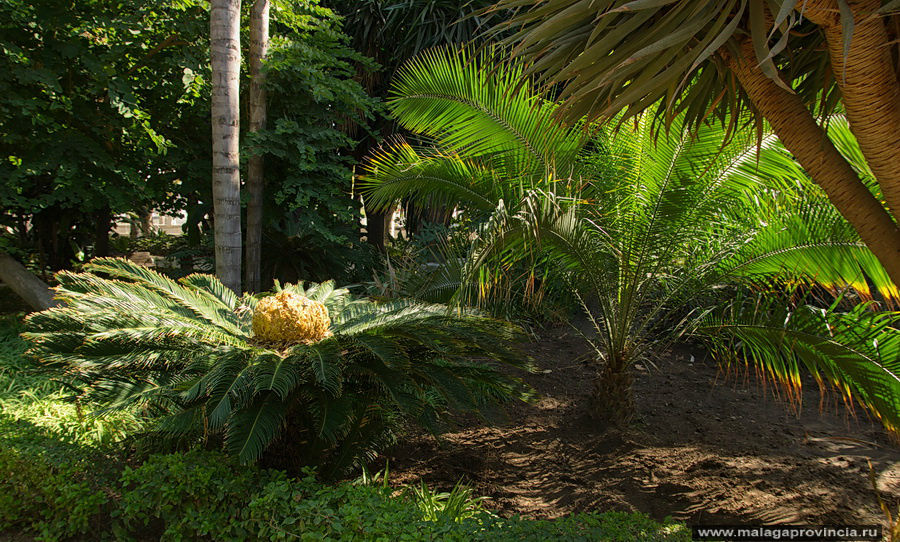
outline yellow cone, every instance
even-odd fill
[[[331,335],[329,328],[331,322],[326,308],[323,304],[296,293],[282,291],[277,294],[261,299],[254,310],[252,325],[254,337],[260,341],[284,343],[312,343]]]

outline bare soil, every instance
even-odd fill
[[[591,421],[586,409],[594,372],[588,347],[577,333],[568,328],[545,329],[541,339],[524,347],[541,371],[525,378],[541,395],[535,403],[513,405],[507,421],[490,426],[473,419],[463,420],[457,430],[436,439],[426,435],[411,435],[388,456],[392,484],[411,484],[423,480],[433,488],[449,489],[462,478],[475,488],[477,494],[489,496],[488,506],[504,515],[515,514],[550,519],[573,512],[614,510],[643,512],[658,520],[668,516],[693,524],[742,523],[872,524],[884,521],[869,476],[868,460],[874,465],[879,493],[895,510],[900,498],[900,448],[890,442],[879,424],[860,413],[850,416],[835,393],[828,395],[821,413],[818,388],[812,381],[804,383],[802,407],[797,415],[755,376],[725,373],[699,349],[683,348],[666,355],[661,361],[636,367],[636,399],[639,417],[627,431],[604,430]]]

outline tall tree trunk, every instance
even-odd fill
[[[153,235],[152,218],[152,212],[148,206],[142,206],[137,210],[139,231],[139,236],[146,237]]]
[[[36,310],[44,310],[54,306],[58,303],[53,299],[53,293],[49,286],[8,254],[0,251],[0,279],[15,293],[20,297],[31,307]]]
[[[240,41],[240,0],[210,0],[210,35],[212,82],[212,136],[213,156],[212,187],[213,197],[216,274],[223,284],[237,293],[241,293],[241,227],[239,149],[239,83],[241,56]]]
[[[364,210],[366,217],[366,239],[368,243],[376,247],[380,252],[384,252],[388,229],[387,226],[389,215],[384,211],[368,207],[364,205]]]
[[[109,256],[109,234],[112,224],[111,210],[107,207],[94,212],[95,221],[94,242],[94,257],[100,257]]]
[[[814,0],[803,4],[803,15],[822,28],[826,37],[833,74],[841,91],[842,99],[851,130],[856,137],[866,161],[878,181],[887,204],[895,219],[900,220],[900,88],[891,55],[891,47],[883,18],[874,13],[882,6],[880,0],[848,0],[854,19],[849,50],[845,53],[843,27],[840,20],[840,10],[836,0]]]
[[[255,0],[251,10],[250,29],[250,56],[249,61],[250,77],[249,100],[249,132],[265,131],[267,112],[265,81],[265,74],[263,67],[268,48],[269,36],[269,0]],[[248,292],[258,292],[261,287],[260,269],[263,219],[264,175],[264,158],[261,149],[255,149],[254,153],[249,157],[246,186],[248,192],[245,270],[245,286]]]
[[[810,175],[823,189],[834,206],[855,229],[862,240],[879,260],[895,284],[900,285],[900,231],[885,208],[866,187],[848,162],[840,153],[816,121],[799,96],[781,88],[760,70],[751,42],[746,39],[741,45],[741,55],[736,58],[723,51],[731,69],[755,106],[771,125],[784,145]]]

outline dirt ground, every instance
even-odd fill
[[[480,494],[490,497],[487,505],[501,513],[550,518],[573,512],[600,510],[641,511],[658,520],[668,516],[694,524],[735,523],[881,523],[883,519],[869,477],[868,460],[875,466],[877,484],[883,498],[895,508],[900,499],[900,448],[889,442],[880,426],[861,414],[857,419],[836,407],[834,394],[820,415],[818,388],[810,381],[804,387],[804,402],[799,417],[762,387],[760,379],[725,375],[702,351],[683,348],[650,365],[639,365],[636,372],[637,421],[628,431],[602,431],[590,420],[585,408],[591,387],[592,369],[587,363],[589,349],[577,333],[565,327],[542,331],[542,339],[524,347],[543,372],[525,378],[542,395],[536,403],[513,406],[508,421],[490,427],[473,420],[463,421],[457,431],[444,435],[440,442],[424,434],[409,437],[388,456],[392,484],[409,484],[424,480],[433,488],[448,489],[463,478]]]

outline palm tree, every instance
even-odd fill
[[[643,0],[608,0],[584,2],[569,0],[501,0],[495,8],[519,8],[519,13],[500,24],[497,31],[516,33],[508,41],[516,44],[515,53],[533,60],[529,71],[539,74],[548,85],[561,85],[565,117],[578,120],[584,115],[609,118],[625,108],[629,117],[663,99],[667,106],[661,119],[670,124],[680,113],[688,116],[686,125],[694,129],[711,117],[733,126],[749,111],[761,129],[763,117],[882,263],[894,281],[900,283],[900,231],[894,221],[900,216],[900,146],[900,85],[891,53],[896,53],[897,41],[889,29],[896,28],[896,3],[877,0],[780,0],[775,2],[690,0],[686,2],[650,2]],[[852,129],[881,188],[888,210],[864,185],[857,174],[829,140],[808,107],[814,107],[827,116],[839,100],[843,101]]]
[[[246,294],[240,298],[212,276],[195,274],[176,281],[122,259],[100,258],[88,263],[85,273],[59,272],[56,294],[62,306],[28,316],[24,336],[32,345],[31,352],[53,371],[62,371],[73,390],[113,408],[137,408],[150,416],[158,435],[188,438],[193,442],[222,442],[225,449],[243,462],[256,461],[265,452],[282,452],[290,466],[319,465],[326,476],[345,472],[387,445],[403,421],[414,421],[435,432],[448,424],[448,411],[488,412],[499,403],[517,396],[523,389],[516,378],[505,374],[497,364],[471,359],[476,357],[522,368],[527,362],[512,346],[521,333],[509,323],[462,313],[449,313],[446,306],[399,300],[380,304],[356,297],[330,283],[286,286],[283,291],[300,295],[303,303],[321,303],[327,317],[327,331],[308,341],[273,341],[255,327],[254,316],[263,300]]]
[[[733,299],[719,294],[749,283],[759,288],[796,282],[868,295],[870,281],[883,299],[898,300],[897,290],[877,260],[813,184],[789,173],[801,170],[794,165],[770,181],[755,169],[757,141],[719,126],[704,126],[690,135],[683,115],[671,120],[669,132],[655,133],[655,114],[642,115],[624,124],[609,123],[597,140],[602,149],[593,151],[556,120],[555,106],[532,93],[515,64],[498,66],[487,62],[489,51],[472,59],[469,53],[442,49],[414,60],[399,74],[390,106],[401,125],[433,141],[434,147],[418,150],[401,143],[378,152],[368,164],[367,192],[379,202],[404,196],[453,203],[486,216],[461,272],[460,302],[483,296],[494,277],[484,269],[509,269],[515,261],[544,259],[569,286],[595,328],[590,339],[598,351],[593,411],[598,418],[623,425],[633,414],[630,366],[665,349],[671,340],[695,335],[716,343],[737,335],[737,326],[724,333],[722,304],[733,308]],[[840,362],[825,355],[809,362],[857,396],[895,398],[899,392],[897,363],[876,363],[871,356],[846,354]],[[771,348],[747,357],[779,374],[787,385],[795,384],[788,372],[778,371],[792,343],[771,341]],[[883,418],[897,422],[900,412],[886,409],[893,401],[867,401]],[[870,334],[849,331],[840,335],[848,353]],[[774,149],[775,137],[765,135],[759,143],[766,150]],[[823,328],[809,335],[827,343]],[[865,373],[871,378],[844,378],[850,374]],[[887,330],[882,340],[896,342]]]
[[[351,45],[365,55],[373,59],[383,68],[379,72],[368,66],[360,66],[359,75],[364,87],[371,96],[386,97],[390,81],[402,64],[420,52],[436,46],[467,43],[484,33],[502,14],[482,15],[478,12],[491,5],[492,0],[331,0],[327,5],[345,17],[343,29],[351,38]],[[385,228],[388,217],[385,210],[364,201],[367,220],[367,241],[383,251],[385,240]],[[375,121],[373,130],[368,134],[363,134],[354,154],[359,159],[366,155],[385,137],[389,137],[397,130],[390,118],[381,116]]]
[[[240,124],[239,97],[239,86],[241,57],[240,38],[240,0],[211,0],[210,5],[210,41],[212,76],[212,110],[213,170],[212,174],[216,264],[216,274],[228,288],[235,292],[241,292],[241,224],[239,138]]]

